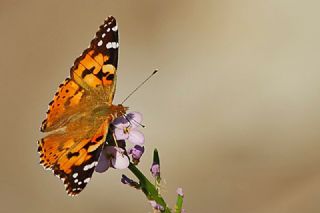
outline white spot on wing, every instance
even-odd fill
[[[84,183],[88,183],[90,180],[90,178],[86,178],[84,181]]]
[[[107,28],[107,32],[110,32],[110,28]]]
[[[102,35],[102,37],[103,39],[106,35],[104,32]]]
[[[75,179],[74,182],[77,183],[78,181],[78,179]]]
[[[118,30],[118,26],[117,25],[112,28],[113,31],[117,31]]]
[[[78,185],[81,185],[82,184],[81,180],[79,183],[78,181]]]
[[[117,49],[119,47],[119,43],[117,42],[108,42],[106,46],[107,49],[112,49],[110,48]]]
[[[108,42],[106,46],[107,49],[111,49],[112,47],[112,42]]]
[[[98,162],[96,161],[92,162],[91,164],[87,164],[83,169],[85,171],[86,171],[92,168],[97,165]]]
[[[98,43],[98,46],[100,46],[104,43],[103,42],[101,39]]]
[[[76,178],[78,175],[78,173],[74,173],[73,176],[73,178]]]

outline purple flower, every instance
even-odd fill
[[[115,128],[114,132],[117,140],[127,140],[136,145],[140,145],[144,144],[144,135],[139,131],[136,129],[140,126],[142,126],[141,121],[142,123],[142,114],[137,112],[131,112],[133,113],[128,113],[127,115],[116,118],[113,122],[113,124]]]
[[[121,180],[122,183],[125,184],[131,184],[133,181],[134,183],[134,181],[125,175],[123,173]]]
[[[139,183],[138,183],[135,181],[131,179],[125,175],[123,173],[121,180],[122,183],[125,184],[126,184],[133,187],[137,189],[141,188],[140,187]]]
[[[164,207],[159,204],[155,201],[154,200],[150,200],[149,202],[153,208],[153,209],[157,210],[164,211]]]
[[[143,146],[135,145],[133,148],[129,149],[129,154],[133,155],[132,156],[132,160],[133,158],[134,163],[137,163],[135,164],[139,163],[141,157],[144,152],[144,148]]]
[[[102,173],[109,169],[110,165],[111,165],[110,161],[111,160],[107,158],[105,150],[104,149],[100,156],[98,162],[97,166],[95,167],[95,171],[101,173]]]
[[[160,177],[160,165],[158,164],[153,164],[151,167],[150,171],[151,171],[153,177]]]
[[[178,195],[183,197],[184,195],[182,188],[178,188],[176,191],[176,192]]]
[[[124,169],[128,167],[129,165],[129,160],[128,156],[123,152],[125,152],[122,148],[118,147],[114,147],[115,152],[114,153],[113,157],[111,159],[112,164],[114,168],[119,169]]]
[[[116,169],[124,169],[128,167],[129,165],[129,159],[125,152],[122,148],[114,146],[106,146],[101,154],[97,165],[95,169],[95,171],[101,173],[106,171],[110,166]]]

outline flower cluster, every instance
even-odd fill
[[[145,139],[143,133],[138,130],[140,126],[145,127],[141,124],[142,120],[142,114],[137,112],[132,112],[117,118],[113,121],[109,128],[103,152],[101,154],[97,165],[95,171],[100,173],[104,172],[110,168],[119,169],[123,169],[127,168],[138,178],[139,182],[133,180],[123,174],[121,178],[121,182],[126,185],[128,185],[144,192],[150,203],[155,212],[171,213],[171,210],[162,197],[160,191],[160,184],[161,180],[160,171],[160,160],[158,150],[155,148],[153,155],[153,162],[150,171],[155,181],[154,185],[144,176],[136,166],[139,162],[145,150],[144,146]],[[174,209],[175,213],[183,213],[186,211],[182,207],[183,199],[184,195],[181,188],[178,188],[177,193],[177,201]],[[131,143],[131,147],[126,149],[127,141]]]
[[[131,158],[134,164],[138,164],[143,153],[144,153],[144,149],[143,145],[145,140],[143,133],[138,130],[138,127],[142,126],[142,114],[137,112],[133,112],[126,115],[117,118],[112,122],[112,126],[109,129],[111,138],[106,145],[99,159],[98,164],[95,169],[96,171],[101,173],[106,171],[111,167],[117,169],[124,169],[128,167],[130,162],[129,156],[131,155]],[[126,150],[126,141],[130,142],[135,146],[127,150]]]

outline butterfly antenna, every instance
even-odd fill
[[[148,77],[134,89],[122,102],[121,105],[132,95],[144,84],[154,75],[158,72],[158,69],[154,70],[152,74]]]

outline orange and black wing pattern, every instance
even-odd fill
[[[75,60],[75,62],[70,71],[70,78],[67,78],[59,87],[53,99],[50,103],[46,119],[42,122],[41,131],[46,132],[54,130],[62,126],[79,112],[79,105],[88,105],[91,101],[111,104],[114,96],[116,83],[116,72],[118,61],[118,49],[119,45],[118,36],[118,27],[114,17],[110,16],[105,20],[103,25],[101,25],[95,37],[91,42],[90,46],[84,51],[82,55]]]
[[[52,170],[54,174],[62,180],[65,186],[68,195],[76,195],[81,192],[90,180],[94,171],[94,169],[97,164],[105,141],[109,123],[105,121],[100,127],[93,136],[81,137],[68,133],[62,132],[51,134],[41,139],[38,143],[38,151],[40,154],[40,163],[47,169]]]
[[[78,195],[90,180],[104,144],[110,121],[110,109],[115,92],[119,42],[118,39],[118,27],[115,18],[110,15],[100,27],[95,37],[91,42],[89,47],[76,60],[70,71],[70,77],[65,80],[59,87],[53,99],[50,103],[46,118],[42,123],[41,131],[48,134],[38,142],[38,151],[40,155],[40,163],[47,169],[53,170],[54,174],[64,181],[68,195]]]

